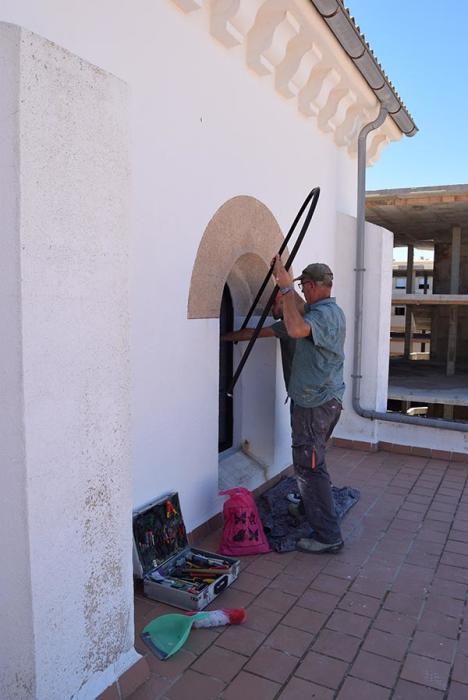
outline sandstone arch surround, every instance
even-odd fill
[[[240,195],[229,200],[220,207],[209,222],[200,242],[192,273],[188,303],[188,319],[219,318],[221,300],[224,286],[227,282],[231,289],[236,315],[245,315],[265,275],[273,256],[279,249],[284,239],[278,223],[269,209],[257,199],[250,196]],[[265,297],[271,293],[272,283],[266,288]],[[260,307],[265,302],[264,297],[260,302]]]

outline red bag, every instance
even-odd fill
[[[230,556],[239,556],[259,554],[271,551],[258,512],[252,493],[244,487],[239,487],[220,492],[220,495],[228,495],[229,499],[224,503],[223,510],[224,525],[222,542],[219,549],[219,553]]]

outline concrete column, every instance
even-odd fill
[[[405,313],[405,328],[404,351],[404,359],[410,359],[412,344],[412,327],[413,315],[411,306],[407,305]],[[408,245],[407,252],[407,268],[406,291],[407,295],[413,293],[413,280],[414,258],[414,245]]]
[[[448,335],[447,352],[446,375],[451,376],[455,375],[456,363],[457,337],[458,309],[455,305],[449,308],[449,316]],[[461,226],[452,226],[452,233],[451,259],[450,294],[457,294],[459,290],[460,267],[461,247]]]
[[[2,187],[2,253],[0,257],[0,310],[2,337],[0,348],[0,455],[3,477],[0,492],[0,597],[2,628],[0,639],[0,697],[10,700],[92,700],[139,658],[133,649],[131,543],[131,492],[129,442],[129,368],[127,290],[128,207],[127,94],[122,82],[37,36],[12,25],[0,24],[0,124],[0,180]]]

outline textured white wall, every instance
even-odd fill
[[[27,476],[25,468],[25,449],[23,415],[20,265],[19,218],[20,183],[18,158],[19,144],[19,29],[0,27],[0,83],[3,89],[0,104],[0,187],[2,194],[2,253],[0,257],[0,322],[2,339],[0,346],[0,449],[1,475],[0,498],[0,548],[2,564],[0,568],[1,631],[0,636],[0,697],[15,700],[34,697],[34,658],[27,502]]]
[[[124,83],[29,32],[2,25],[0,37],[3,52],[9,52],[9,65],[1,77],[10,105],[7,133],[15,152],[0,163],[8,194],[6,247],[2,256],[14,316],[8,316],[2,351],[14,374],[6,393],[14,410],[7,456],[15,470],[2,489],[9,518],[2,529],[16,549],[3,542],[2,559],[16,575],[16,591],[13,596],[9,579],[2,583],[2,601],[12,596],[12,612],[22,604],[17,620],[7,616],[8,627],[1,635],[10,647],[1,656],[26,668],[6,668],[3,697],[53,700],[94,698],[138,657],[133,650],[133,615],[131,557],[131,502],[129,436],[128,258],[129,206],[127,95]],[[28,657],[34,639],[34,668]],[[27,653],[18,653],[18,635]]]
[[[386,410],[386,401],[388,382],[388,368],[391,298],[392,270],[392,255],[393,235],[386,230],[371,224],[366,224],[365,235],[365,262],[363,308],[363,325],[361,403],[364,407],[374,410]],[[354,339],[355,299],[356,227],[356,217],[339,214],[337,224],[337,244],[341,253],[337,261],[334,289],[335,294],[346,315],[347,325],[345,372],[346,390],[344,400],[344,410],[334,435],[349,439],[375,442],[378,438],[376,422],[361,418],[352,409],[352,382]]]
[[[214,213],[227,199],[240,194],[252,195],[266,204],[286,231],[309,189],[318,183],[323,191],[313,224],[296,263],[297,270],[314,258],[335,264],[335,210],[353,213],[355,163],[314,125],[314,121],[299,115],[295,102],[280,98],[271,87],[272,75],[261,79],[245,69],[244,57],[237,48],[228,51],[207,35],[201,12],[191,21],[170,2],[144,2],[136,14],[134,3],[86,2],[68,7],[65,14],[56,0],[39,0],[33,9],[27,0],[4,0],[0,14],[53,40],[125,80],[130,85],[134,236],[131,257],[134,502],[140,504],[171,488],[179,489],[187,526],[190,530],[220,510],[220,500],[217,496],[218,321],[187,320],[187,301],[192,270],[200,238]],[[277,467],[283,466],[287,449],[275,449]]]

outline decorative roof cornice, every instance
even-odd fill
[[[418,130],[411,116],[366,40],[350,13],[341,0],[309,0],[321,15],[339,42],[381,103],[387,110],[402,133],[408,136],[414,136]]]
[[[413,135],[416,129],[409,115],[383,74],[377,70],[373,80],[368,55],[370,51],[349,15],[338,0],[217,0],[171,0],[175,5],[187,14],[200,9],[205,15],[210,34],[227,48],[243,45],[245,61],[248,67],[260,76],[272,74],[276,91],[285,98],[297,100],[298,109],[302,115],[315,119],[320,130],[330,134],[337,146],[346,148],[350,156],[356,156],[358,135],[362,127],[376,118],[382,103],[390,114],[381,127],[369,135],[367,147],[367,162],[372,165],[378,158],[383,147],[403,134]],[[324,22],[330,30],[324,32]]]

